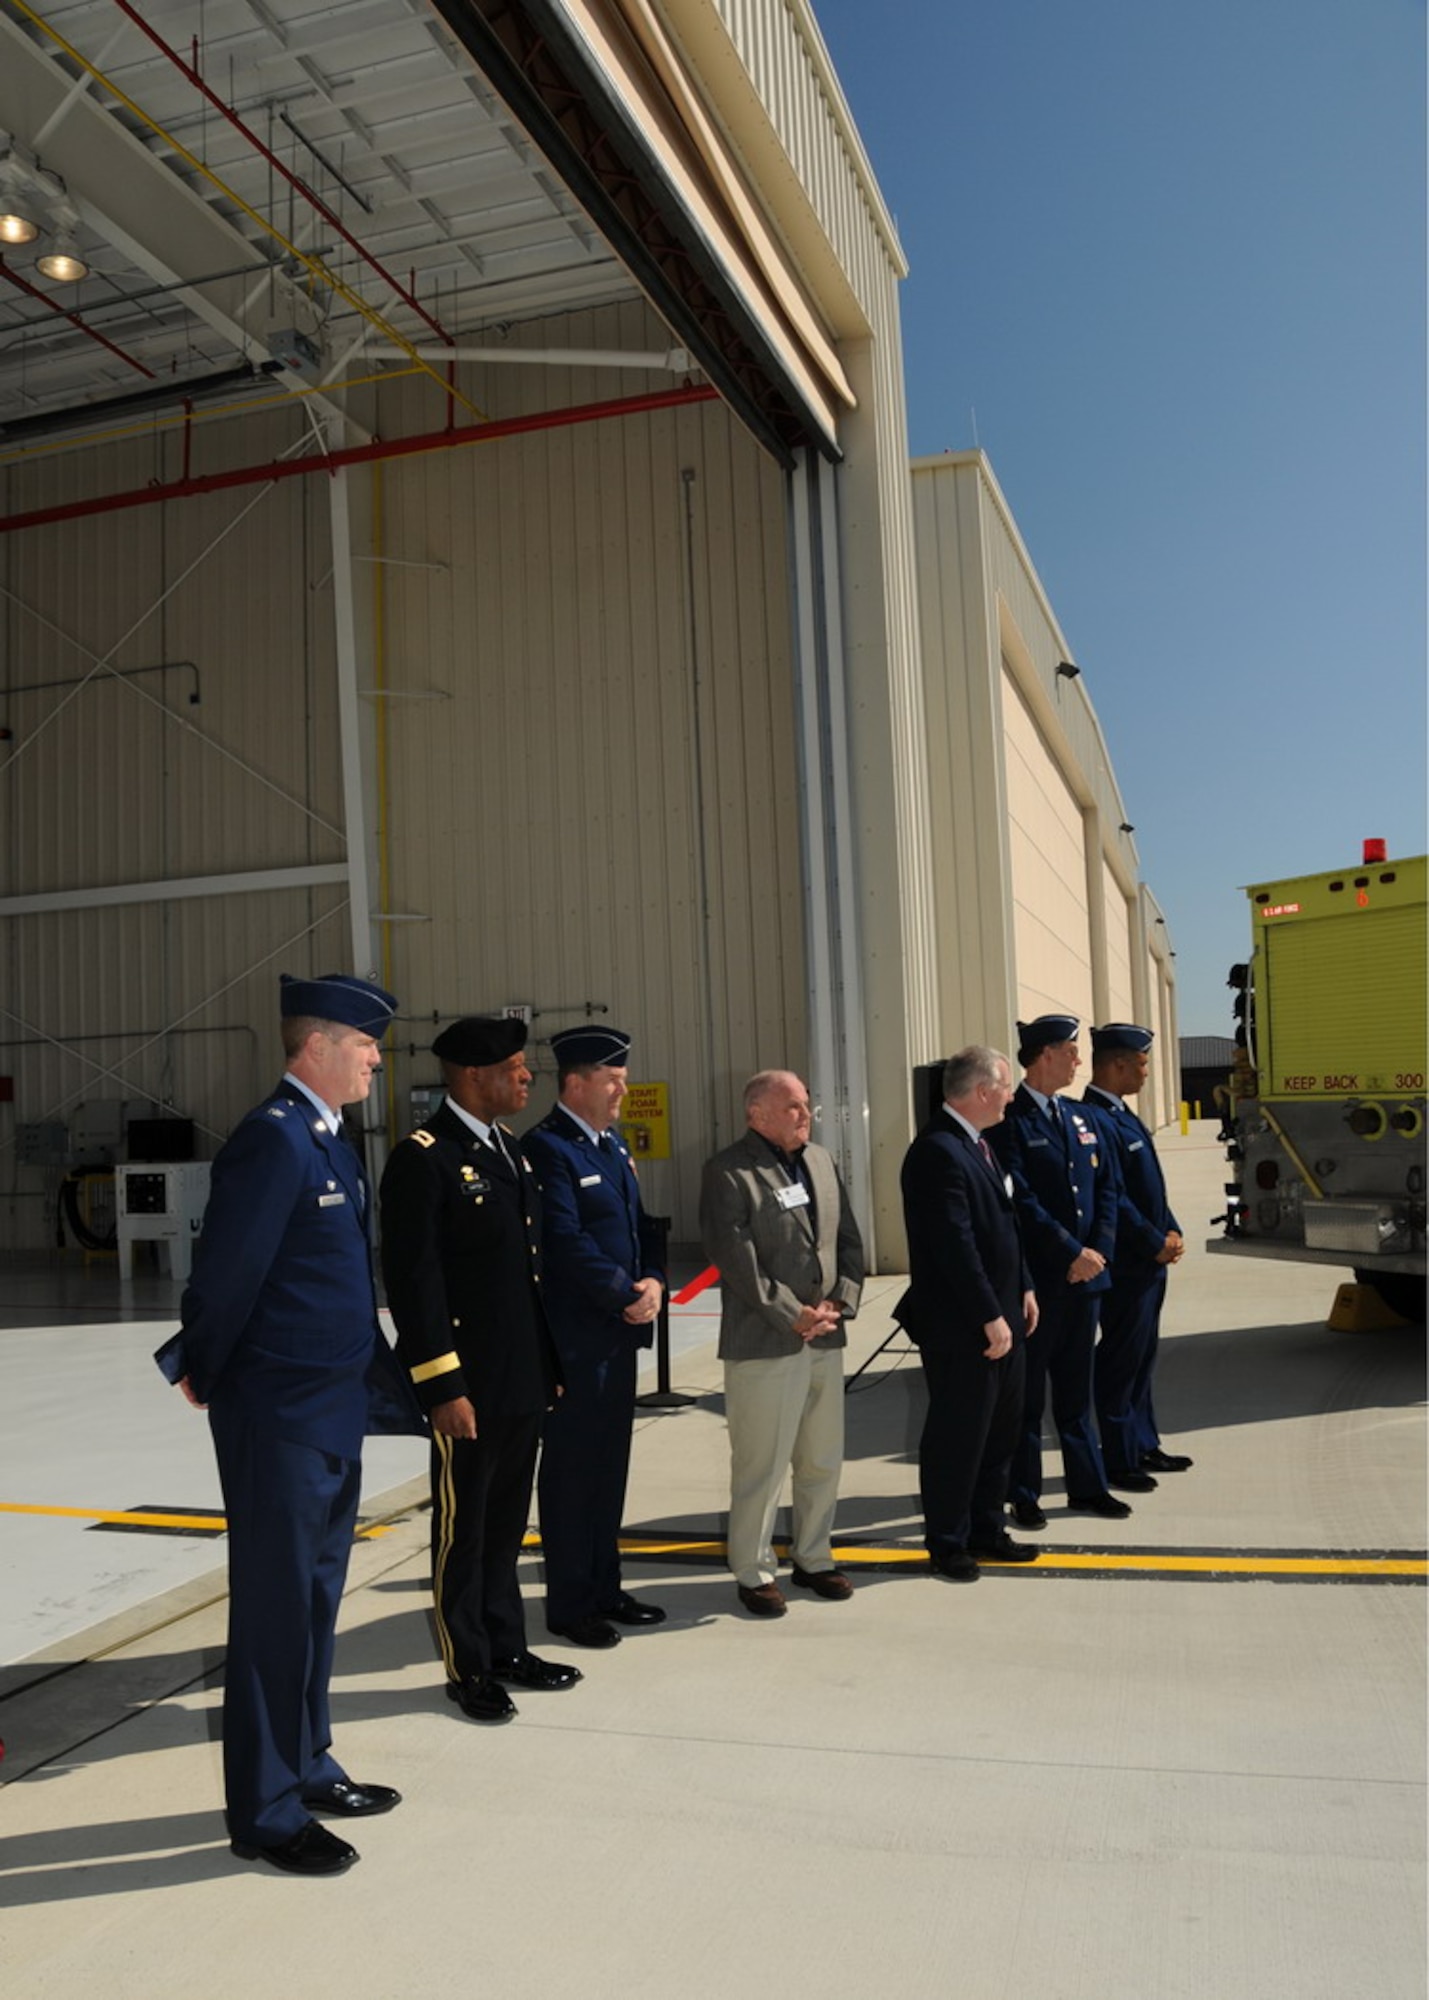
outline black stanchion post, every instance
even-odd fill
[[[670,1364],[670,1329],[669,1288],[666,1284],[656,1324],[657,1385],[656,1390],[637,1396],[637,1406],[648,1408],[677,1408],[693,1405],[698,1399],[694,1396],[673,1391],[671,1387]],[[647,1215],[645,1219],[653,1235],[661,1270],[667,1270],[667,1249],[671,1217]]]

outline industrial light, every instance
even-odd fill
[[[61,219],[56,229],[51,249],[37,260],[37,268],[46,277],[58,283],[77,283],[88,275],[90,267],[79,254],[74,221]]]
[[[33,201],[22,190],[24,176],[10,155],[0,162],[0,244],[22,245],[33,241],[39,232],[40,225],[35,218]]]
[[[1080,677],[1080,668],[1070,662],[1062,661],[1057,665],[1056,674],[1058,678],[1075,679]]]

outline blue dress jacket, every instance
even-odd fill
[[[541,1185],[543,1257],[547,1280],[545,1304],[557,1350],[565,1360],[596,1359],[625,1348],[651,1345],[654,1322],[635,1327],[623,1319],[624,1309],[636,1301],[636,1281],[665,1275],[650,1256],[649,1229],[628,1147],[614,1130],[606,1133],[600,1146],[559,1104],[520,1140]]]
[[[219,1413],[246,1416],[280,1440],[306,1444],[355,1461],[366,1432],[423,1433],[425,1426],[412,1391],[379,1327],[367,1225],[368,1189],[357,1154],[341,1134],[333,1136],[307,1096],[286,1081],[242,1119],[214,1161],[210,1196],[180,1312],[181,1328],[155,1355],[160,1369],[171,1383],[187,1377],[196,1397]]]
[[[1117,1166],[1119,1182],[1118,1225],[1112,1269],[1114,1278],[1143,1274],[1154,1267],[1168,1232],[1181,1232],[1168,1203],[1166,1184],[1149,1129],[1123,1100],[1089,1086],[1082,1101],[1104,1134]]]
[[[1019,1088],[1001,1123],[987,1133],[992,1150],[1011,1175],[1027,1258],[1039,1294],[1053,1284],[1066,1282],[1068,1269],[1084,1246],[1098,1251],[1110,1266],[1116,1236],[1119,1187],[1113,1157],[1099,1126],[1083,1107],[1060,1097],[1060,1132],[1024,1084]],[[1109,1289],[1111,1281],[1109,1269],[1072,1289],[1088,1295]]]

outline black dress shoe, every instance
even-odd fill
[[[1038,1557],[1039,1551],[1031,1546],[1017,1542],[1004,1532],[988,1542],[968,1542],[968,1553],[979,1563],[986,1561],[1013,1564],[1033,1563]]]
[[[260,1858],[287,1872],[309,1875],[332,1875],[344,1872],[359,1859],[358,1851],[347,1842],[334,1835],[316,1821],[311,1819],[284,1843],[269,1846],[252,1844],[235,1839],[230,1842],[232,1854],[243,1859]]]
[[[852,1596],[853,1590],[850,1581],[842,1572],[833,1568],[816,1572],[806,1572],[795,1565],[792,1570],[792,1580],[795,1585],[810,1590],[821,1598],[837,1601],[846,1600]]]
[[[787,1608],[785,1599],[777,1584],[771,1581],[757,1586],[736,1585],[740,1604],[753,1615],[764,1618],[784,1617]]]
[[[620,1634],[606,1618],[590,1616],[561,1627],[547,1624],[551,1635],[580,1647],[595,1649],[608,1649],[620,1643]]]
[[[583,1679],[582,1672],[573,1666],[547,1661],[527,1652],[513,1659],[493,1661],[490,1671],[491,1677],[500,1682],[513,1684],[529,1690],[561,1690],[571,1688]]]
[[[1080,1497],[1068,1496],[1067,1504],[1070,1510],[1095,1514],[1110,1519],[1122,1519],[1130,1516],[1133,1510],[1127,1503],[1117,1500],[1110,1492]]]
[[[1141,1471],[1127,1471],[1116,1473],[1107,1472],[1107,1485],[1120,1490],[1136,1492],[1146,1492],[1155,1490],[1159,1482],[1149,1474]]]
[[[302,1802],[313,1812],[324,1812],[339,1817],[371,1816],[391,1811],[401,1800],[401,1794],[393,1788],[369,1783],[358,1784],[347,1780],[339,1780],[305,1793]]]
[[[1140,1464],[1143,1471],[1158,1473],[1171,1473],[1191,1469],[1194,1461],[1188,1456],[1168,1453],[1159,1447],[1142,1453]]]
[[[665,1622],[667,1615],[665,1610],[646,1601],[637,1600],[627,1592],[622,1591],[613,1606],[603,1613],[603,1618],[616,1624],[632,1627],[651,1626]]]
[[[518,1713],[516,1706],[502,1686],[489,1675],[472,1675],[459,1682],[447,1682],[446,1695],[472,1720],[484,1723],[505,1723]]]
[[[1040,1530],[1047,1526],[1047,1515],[1035,1501],[1019,1500],[1012,1503],[1012,1513],[1017,1525],[1025,1530]]]
[[[976,1559],[966,1549],[948,1549],[929,1552],[930,1563],[935,1573],[953,1582],[968,1583],[978,1580],[980,1572]]]

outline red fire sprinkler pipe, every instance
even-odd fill
[[[452,337],[409,290],[372,255],[302,178],[290,171],[228,104],[204,80],[197,67],[197,41],[194,45],[195,61],[188,64],[127,0],[113,0],[120,10],[197,90],[243,136],[269,166],[314,207],[328,225],[366,262],[445,344],[452,345]]]
[[[64,307],[16,271],[0,255],[0,277],[43,304],[52,312],[65,318],[82,333],[105,348],[117,358],[150,380],[156,379],[152,370],[123,350],[101,332],[89,324],[78,314]]]
[[[0,535],[246,486],[339,471],[348,467],[494,441],[508,437],[718,400],[718,390],[707,384],[669,389],[638,396],[559,409],[457,428],[385,440],[295,460],[278,460],[121,492],[0,518]]]

